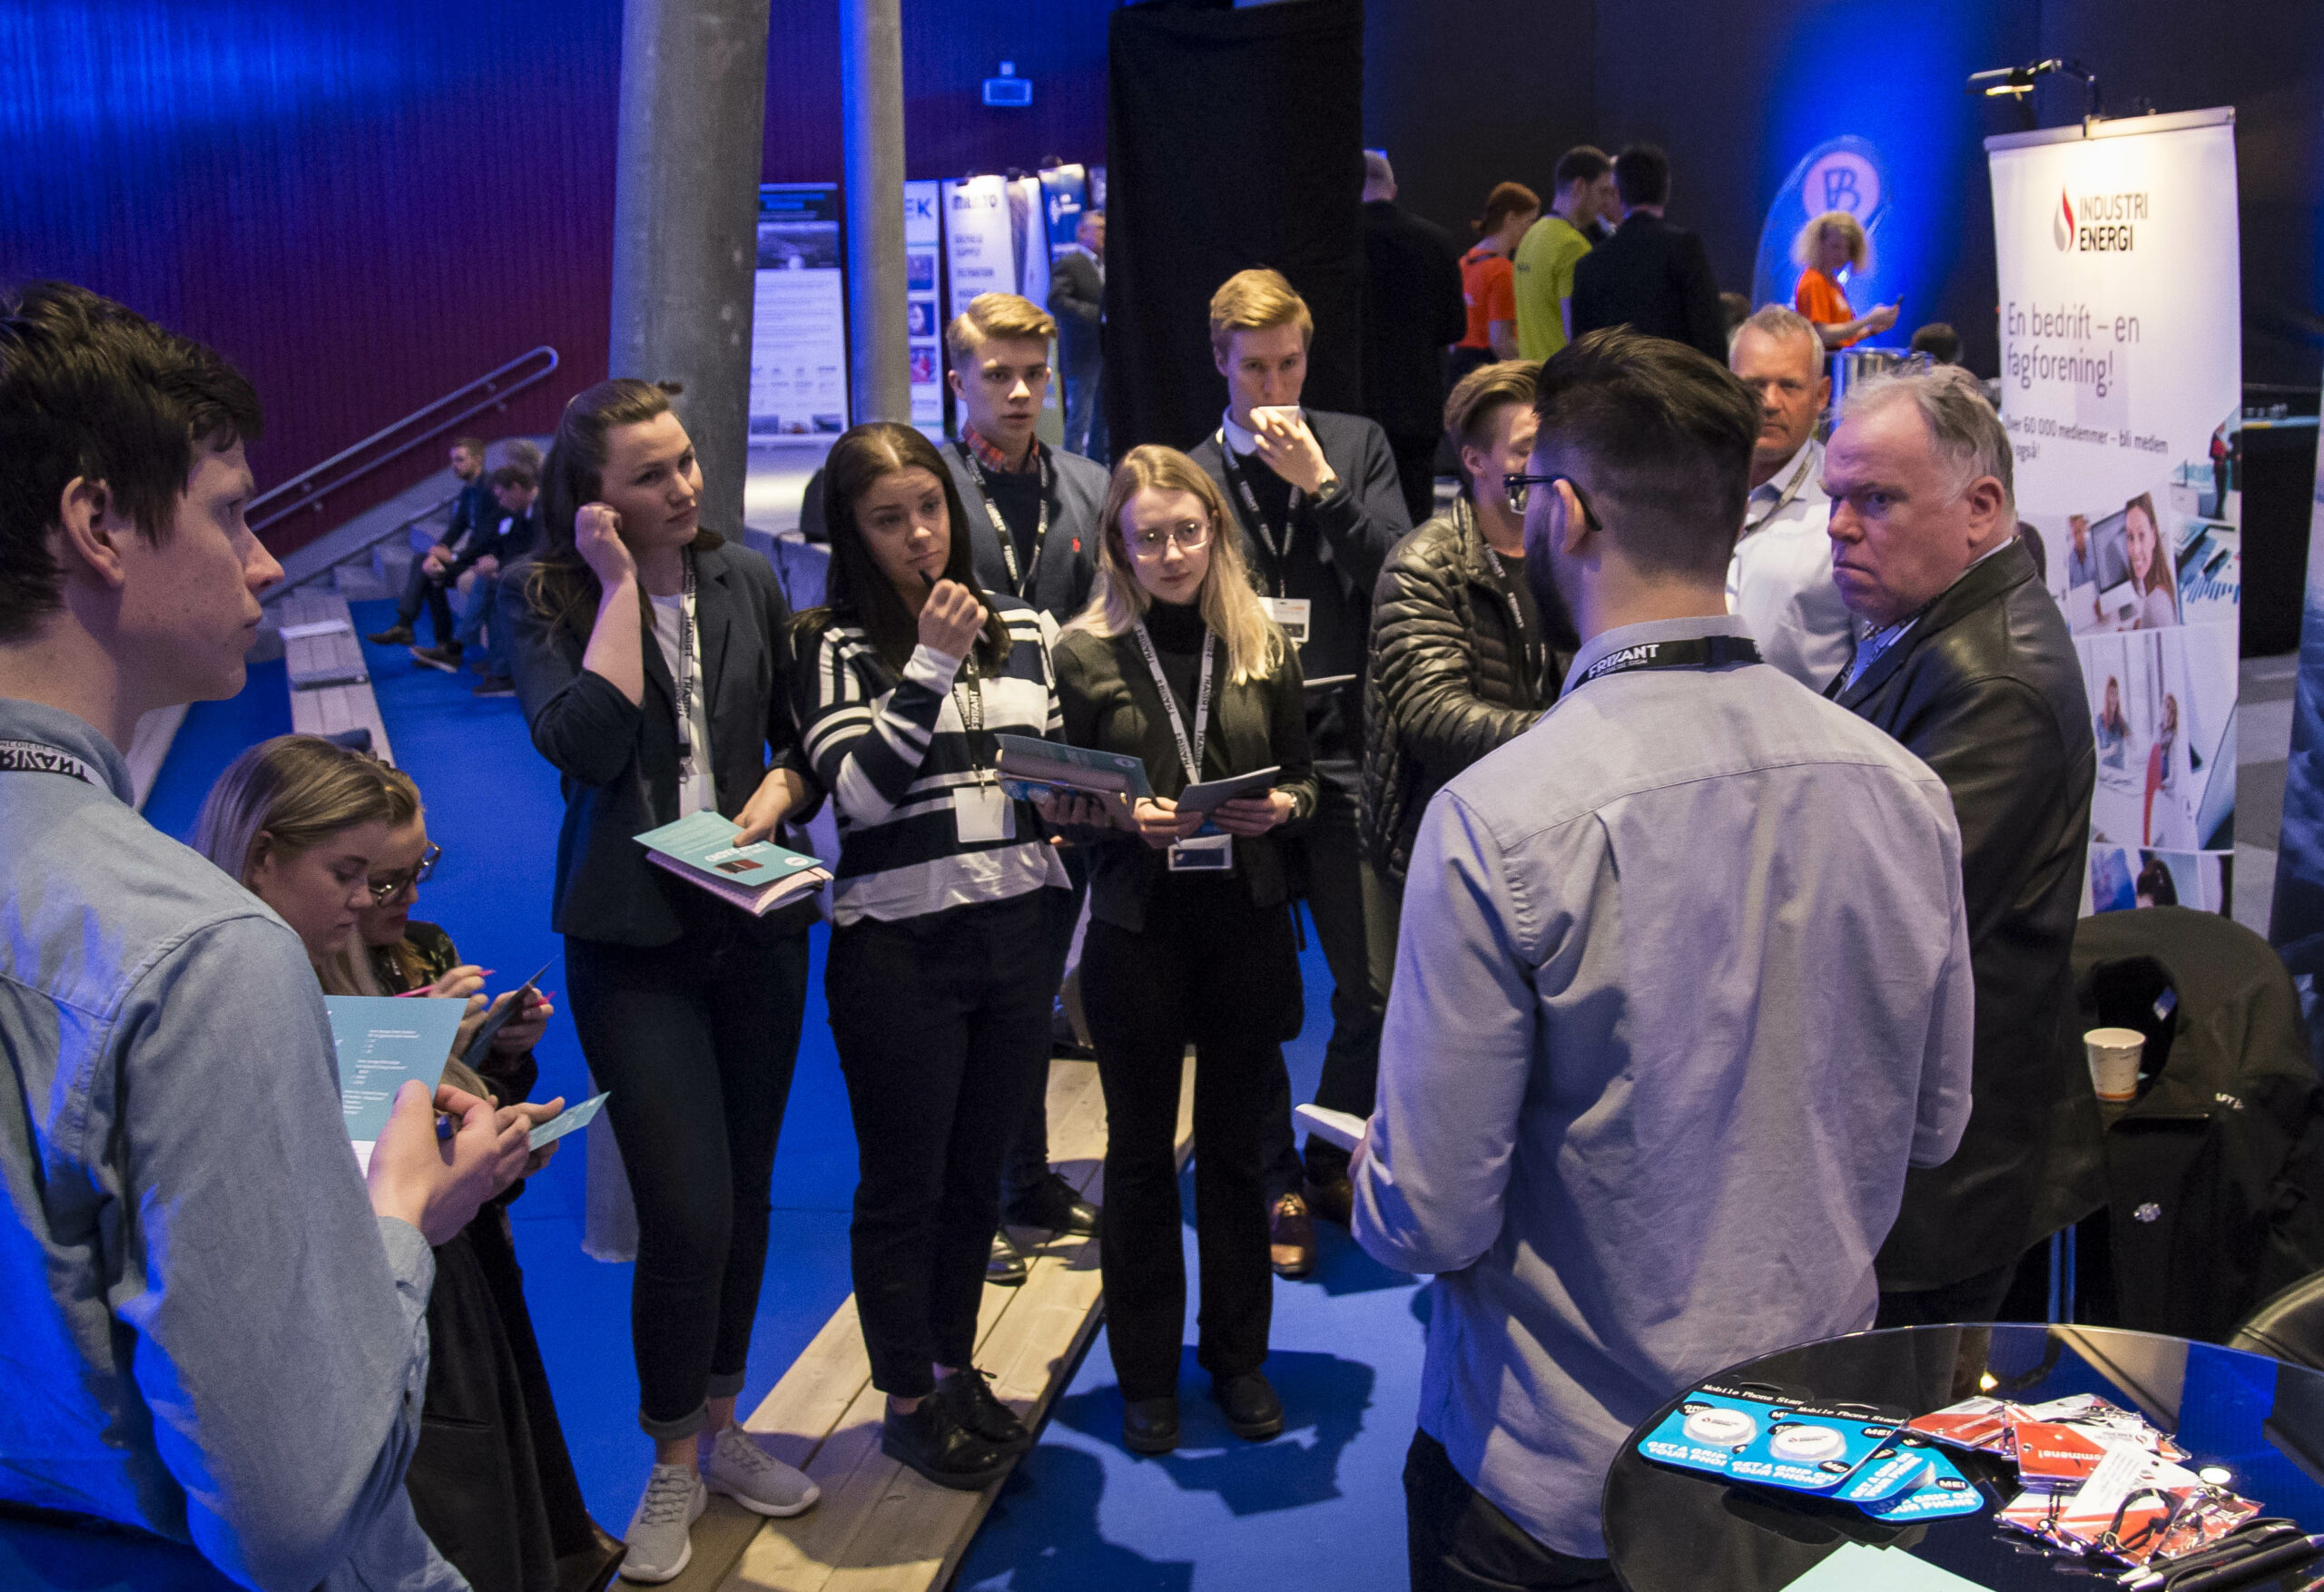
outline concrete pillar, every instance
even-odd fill
[[[675,404],[696,447],[704,481],[702,524],[738,540],[743,529],[758,187],[762,172],[769,16],[768,0],[625,0],[616,172],[610,374],[683,382],[685,390]]]
[[[840,0],[852,392],[854,421],[911,420],[902,189],[905,174],[900,0]]]

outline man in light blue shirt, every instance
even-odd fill
[[[0,1501],[47,1513],[56,1527],[85,1516],[142,1529],[128,1584],[192,1586],[211,1570],[267,1592],[464,1588],[417,1527],[403,1486],[425,1392],[432,1253],[524,1165],[528,1121],[454,1090],[406,1086],[364,1176],[347,1143],[320,988],[295,934],[238,883],[138,817],[121,751],[148,710],[236,693],[261,611],[255,594],[282,574],[243,518],[253,488],[242,446],[260,420],[255,395],[215,354],[92,293],[47,283],[0,298],[0,1047],[12,1074],[0,1096],[0,1291],[8,1302],[0,1364]],[[457,1118],[457,1133],[439,1145],[435,1111]]]
[[[1679,345],[1617,329],[1586,337],[1543,365],[1536,405],[1540,436],[1525,477],[1529,579],[1553,578],[1584,639],[1560,701],[1534,727],[1451,781],[1426,811],[1410,874],[1374,1115],[1354,1174],[1355,1236],[1384,1263],[1435,1276],[1419,1425],[1405,1475],[1413,1587],[1611,1587],[1598,1506],[1606,1470],[1631,1426],[1699,1378],[1753,1354],[1870,1325],[1876,1298],[1872,1260],[1897,1211],[1907,1165],[1945,1160],[1965,1124],[1973,1012],[1958,836],[1944,783],[1915,757],[1764,663],[1725,603],[1724,581],[1759,421],[1758,403],[1722,367]]]

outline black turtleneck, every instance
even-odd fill
[[[1197,603],[1172,604],[1157,599],[1149,603],[1145,617],[1146,626],[1190,732],[1197,691],[1201,648],[1207,631]],[[1219,683],[1215,674],[1218,665],[1215,663],[1214,693]],[[1209,762],[1209,749],[1206,747],[1206,762]]]

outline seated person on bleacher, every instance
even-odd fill
[[[486,443],[472,436],[454,442],[449,454],[449,467],[460,485],[446,530],[436,545],[412,563],[399,604],[396,623],[388,629],[367,637],[377,645],[411,645],[416,640],[413,626],[424,604],[429,614],[438,647],[451,644],[455,633],[444,571],[462,547],[487,534],[494,510],[485,477]]]
[[[123,1527],[109,1549],[140,1560],[134,1586],[195,1586],[207,1566],[265,1592],[446,1591],[466,1585],[420,1533],[403,1489],[429,1361],[423,1314],[435,1273],[427,1238],[448,1239],[523,1167],[527,1134],[472,1096],[407,1086],[364,1175],[348,1145],[325,1008],[299,943],[261,902],[140,818],[123,753],[144,712],[239,693],[264,589],[282,574],[246,525],[254,486],[242,447],[261,424],[256,394],[213,353],[84,290],[47,283],[0,298],[0,892],[11,921],[0,942],[0,1042],[11,1076],[0,1097],[0,1274],[10,1279],[0,1377],[0,1502],[67,1529],[92,1518]],[[448,1144],[437,1141],[438,1109],[459,1124]]]
[[[466,608],[453,640],[434,648],[410,647],[411,656],[419,663],[448,673],[458,673],[467,646],[484,641],[487,656],[478,667],[485,678],[473,689],[477,696],[513,696],[512,663],[498,593],[498,573],[532,551],[536,541],[537,478],[536,471],[523,464],[502,465],[490,477],[492,495],[498,506],[497,517],[445,565],[441,578],[448,585],[465,585]]]
[[[621,1557],[623,1544],[598,1530],[586,1513],[562,1434],[524,1298],[506,1211],[521,1182],[489,1202],[467,1226],[434,1248],[436,1279],[426,1317],[431,1351],[420,1437],[405,1481],[420,1528],[478,1592],[522,1592],[565,1584],[560,1560],[586,1585]],[[464,1052],[487,1015],[481,968],[462,964],[442,929],[408,920],[419,880],[433,866],[417,787],[407,774],[317,737],[290,734],[247,749],[213,785],[196,826],[194,846],[267,903],[296,931],[327,994],[385,996],[423,989],[470,1004],[455,1052]],[[555,1115],[563,1104],[518,1105],[538,1076],[530,1053],[552,1008],[537,995],[494,1035],[478,1072],[452,1060],[445,1079],[531,1125]],[[555,1145],[531,1155],[524,1171],[537,1171]]]

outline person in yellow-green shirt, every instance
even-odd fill
[[[1567,300],[1571,297],[1575,264],[1589,251],[1598,218],[1616,213],[1611,161],[1598,148],[1582,144],[1566,152],[1554,169],[1555,191],[1551,209],[1527,231],[1513,258],[1519,355],[1526,360],[1544,360],[1565,347],[1570,336]]]

